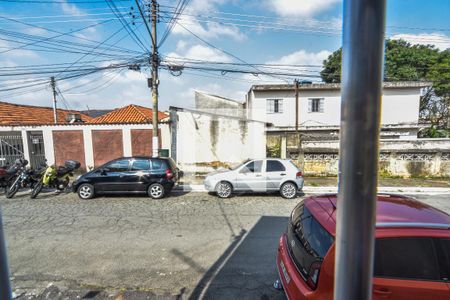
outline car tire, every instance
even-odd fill
[[[153,198],[154,199],[160,199],[164,197],[165,193],[165,191],[164,186],[158,183],[154,183],[149,186],[147,192],[149,197]]]
[[[297,195],[297,185],[291,182],[287,182],[283,184],[280,189],[280,194],[283,198],[288,199],[292,199],[296,197]]]
[[[217,184],[215,191],[216,191],[216,195],[220,198],[227,198],[231,197],[233,190],[232,186],[229,182],[223,181]]]
[[[91,199],[95,196],[94,186],[90,184],[84,183],[79,186],[77,190],[77,193],[80,199],[86,200]]]

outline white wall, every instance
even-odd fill
[[[194,170],[196,164],[202,164],[207,165],[212,162],[218,161],[226,163],[233,163],[240,162],[249,158],[256,158],[265,157],[266,150],[265,145],[266,141],[265,136],[265,124],[261,122],[247,121],[241,121],[237,118],[233,118],[224,116],[220,117],[198,112],[179,110],[177,113],[177,126],[176,131],[177,147],[177,163],[181,166],[184,171]]]
[[[85,160],[87,168],[94,166],[94,158],[92,142],[92,130],[122,130],[123,134],[123,149],[124,156],[132,156],[131,133],[131,129],[151,129],[154,127],[150,124],[128,124],[124,125],[120,124],[114,125],[85,125],[59,125],[37,126],[0,126],[0,131],[4,131],[8,132],[13,131],[21,131],[23,139],[25,159],[29,160],[28,142],[26,137],[28,131],[42,131],[43,135],[45,156],[48,164],[54,164],[55,158],[53,140],[53,130],[63,131],[66,130],[79,130],[83,132],[84,147],[85,153]],[[162,149],[169,149],[170,154],[171,142],[169,124],[163,123],[158,125],[161,131],[161,139]]]
[[[339,90],[326,90],[317,89],[313,90],[300,90],[299,99],[299,126],[338,126],[340,123],[340,114],[341,98]],[[247,114],[253,119],[271,123],[278,127],[295,127],[295,96],[294,91],[251,91],[249,99],[249,106],[252,111]],[[390,88],[383,90],[381,123],[385,125],[390,124],[417,124],[419,116],[420,88]],[[283,113],[275,113],[271,114],[266,112],[266,99],[283,99]],[[308,98],[324,98],[324,108],[323,112],[308,112]]]

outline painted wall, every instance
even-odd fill
[[[120,124],[112,125],[80,125],[74,124],[72,125],[59,125],[37,126],[0,126],[0,133],[21,132],[24,150],[24,155],[25,159],[30,160],[29,155],[28,146],[27,132],[41,131],[43,135],[45,156],[48,164],[59,164],[59,160],[64,159],[61,157],[70,157],[65,154],[58,153],[60,145],[55,147],[54,135],[53,132],[57,132],[57,140],[60,136],[64,136],[67,131],[71,136],[70,131],[77,131],[82,132],[82,141],[84,149],[84,164],[87,170],[98,165],[99,158],[95,164],[94,160],[93,131],[118,130],[122,132],[122,151],[116,153],[125,156],[133,156],[132,141],[132,135],[131,131],[137,129],[143,129],[152,130],[152,124],[128,124],[124,125]],[[162,123],[160,126],[160,140],[161,149],[171,149],[171,138],[170,127],[168,123]],[[79,136],[75,139],[79,140]]]
[[[380,141],[379,171],[382,176],[401,176],[406,177],[417,176],[450,177],[450,139],[420,139],[408,141],[393,139]],[[312,141],[302,143],[302,150],[304,153],[304,172],[306,175],[315,176],[337,175],[338,171],[339,151],[339,141]]]
[[[53,133],[54,148],[55,158],[55,163],[58,165],[63,165],[66,160],[74,160],[79,161],[83,170],[86,170],[85,154],[84,145],[83,130],[72,130],[62,131],[54,130]]]
[[[249,118],[272,123],[276,126],[281,127],[295,127],[295,95],[293,91],[253,91],[248,98],[250,110],[248,114]],[[304,126],[336,126],[340,124],[340,116],[341,96],[339,90],[326,90],[318,89],[316,90],[300,90],[299,101],[299,125]],[[417,124],[419,116],[420,88],[390,88],[383,90],[382,105],[382,124]],[[283,99],[283,113],[266,113],[266,99]],[[308,102],[310,98],[324,98],[324,108],[323,112],[308,112]]]
[[[123,139],[123,134],[122,130],[117,129],[115,130],[92,130],[92,138],[94,158],[94,166],[97,167],[104,164],[109,161],[124,156]]]
[[[239,162],[251,158],[258,158],[265,157],[265,132],[264,123],[260,122],[250,121],[244,119],[192,111],[184,110],[176,111],[176,128],[172,129],[176,132],[176,154],[177,162],[185,172],[194,171],[210,171],[212,166],[217,163],[225,166]]]

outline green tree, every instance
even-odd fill
[[[420,117],[421,121],[430,125],[421,134],[424,136],[435,137],[448,136],[449,132],[450,122],[449,107],[450,109],[450,48],[444,51],[440,51],[432,45],[413,45],[403,40],[386,40],[384,79],[386,81],[431,81],[433,86],[426,90],[424,94],[421,98],[420,109]],[[342,47],[332,53],[323,63],[323,69],[320,74],[323,81],[327,83],[338,83],[341,79],[341,71]]]

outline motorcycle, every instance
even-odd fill
[[[9,187],[10,187],[14,180],[15,176],[19,171],[22,168],[28,164],[28,161],[24,159],[16,159],[16,160],[13,165],[9,167],[5,166],[6,167],[0,167],[0,188],[3,188],[5,193],[6,193]]]
[[[47,167],[42,177],[34,187],[31,194],[31,198],[36,198],[43,188],[43,187],[56,189],[58,191],[62,191],[70,187],[70,179],[73,175],[72,171],[74,171],[80,167],[80,162],[72,160],[66,160],[64,166],[58,166],[52,165]]]
[[[30,168],[22,167],[10,186],[6,192],[6,198],[12,198],[17,193],[20,188],[25,188],[29,186],[32,190],[35,184],[39,181],[47,167],[46,165],[42,165],[40,169],[35,170]]]

